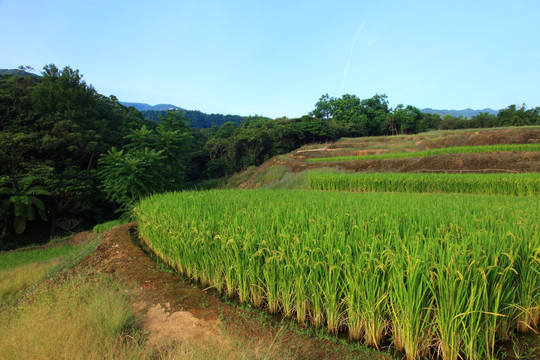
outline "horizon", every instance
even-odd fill
[[[3,52],[0,62],[1,69],[31,65],[38,73],[45,64],[54,63],[60,68],[67,66],[80,70],[84,80],[103,95],[114,95],[123,101],[153,104],[170,104],[207,113],[250,115],[259,114],[270,118],[302,116],[310,112],[323,93],[337,98],[347,93],[365,99],[377,94],[387,94],[391,108],[401,104],[434,109],[503,109],[511,105],[540,106],[540,70],[537,65],[540,52],[534,45],[540,41],[536,20],[540,14],[540,3],[530,0],[521,0],[510,3],[489,1],[440,3],[418,0],[405,4],[395,1],[382,3],[373,1],[358,3],[353,1],[333,2],[327,0],[265,3],[261,2],[232,1],[226,4],[216,1],[202,3],[158,1],[150,4],[122,1],[110,2],[75,3],[59,0],[44,3],[34,0],[0,0],[0,31],[6,35],[0,41]]]

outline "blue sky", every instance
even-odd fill
[[[126,1],[0,0],[0,68],[12,68],[29,64],[38,72],[48,63],[79,69],[85,80],[105,95],[115,95],[122,101],[174,104],[189,109],[213,113],[296,117],[309,113],[323,93],[338,97],[347,92],[366,99],[377,93],[387,94],[392,108],[399,104],[438,108],[503,108],[509,105],[526,103],[529,107],[540,106],[540,0],[449,1],[445,0],[401,1],[277,0],[269,1]]]

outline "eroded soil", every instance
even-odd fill
[[[275,359],[344,359],[348,358],[363,359],[392,359],[389,355],[363,350],[354,350],[349,346],[336,341],[310,337],[297,329],[291,321],[275,319],[260,311],[233,305],[210,290],[201,289],[179,276],[165,270],[150,258],[132,238],[129,231],[137,225],[133,223],[116,227],[105,233],[103,241],[94,254],[82,261],[79,266],[87,267],[89,272],[111,274],[129,288],[136,298],[135,308],[142,319],[142,328],[146,332],[149,343],[156,347],[165,346],[174,342],[193,341],[221,349],[229,347],[233,358],[235,349],[241,348],[249,354],[249,358],[264,358],[268,355]]]

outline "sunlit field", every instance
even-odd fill
[[[377,348],[388,339],[411,360],[436,353],[446,359],[493,357],[497,340],[507,339],[515,332],[526,332],[538,325],[540,298],[538,275],[540,268],[539,197],[423,194],[365,194],[332,192],[269,190],[235,191],[175,192],[153,196],[142,201],[135,210],[141,236],[158,255],[185,275],[239,300],[296,319],[299,323],[326,328],[329,333],[347,332],[349,338]]]

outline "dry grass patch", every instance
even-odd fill
[[[19,297],[23,291],[37,282],[37,281],[45,276],[47,272],[56,267],[61,263],[61,258],[55,258],[44,262],[24,265],[13,269],[5,270],[0,272],[0,305],[13,302]]]

